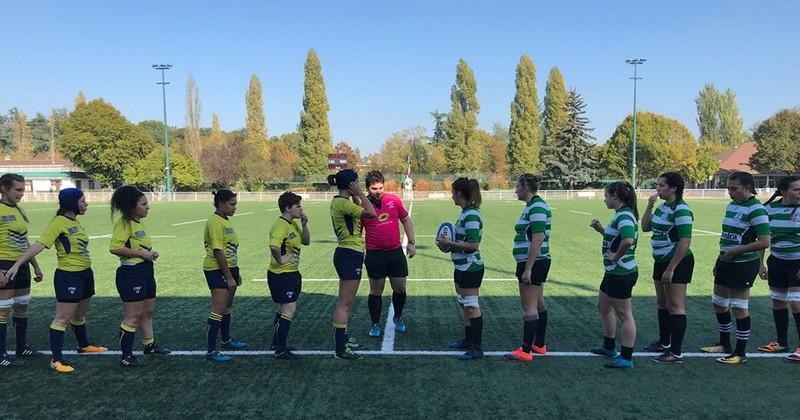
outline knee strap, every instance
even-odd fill
[[[27,305],[31,302],[31,298],[30,294],[25,294],[27,295],[16,296],[13,298],[14,302],[14,304],[19,305]]]
[[[788,292],[788,296],[787,300],[790,302],[800,302],[800,292]]]
[[[737,309],[748,309],[749,304],[749,300],[747,299],[741,299],[734,298],[730,299],[730,304],[732,308]]]
[[[771,299],[785,302],[789,300],[788,295],[789,295],[788,291],[779,291],[771,289],[770,290],[770,295]]]
[[[479,302],[479,297],[477,296],[466,296],[468,297],[464,297],[464,306],[467,307],[478,308],[480,307]]]
[[[712,303],[715,305],[722,307],[729,307],[730,303],[730,299],[728,298],[713,294],[711,298]]]
[[[464,297],[460,294],[456,294],[457,301],[459,304],[460,305],[464,305],[465,301]]]
[[[7,309],[5,310],[12,308],[12,307],[14,303],[14,298],[10,298],[8,299],[0,300],[0,309]]]

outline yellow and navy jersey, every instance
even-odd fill
[[[339,196],[335,196],[331,202],[330,211],[334,232],[337,238],[338,243],[338,247],[351,249],[360,252],[364,252],[364,243],[361,219],[364,209],[347,198]]]
[[[29,222],[22,209],[15,205],[10,205],[0,201],[0,260],[7,261],[15,261],[24,254],[28,247],[28,240],[27,235]]]
[[[145,250],[149,251],[152,249],[151,238],[147,235],[145,227],[141,221],[133,220],[127,220],[121,218],[114,222],[110,246],[111,251],[122,248],[127,248],[133,250]],[[127,257],[119,256],[121,265],[134,265],[145,261],[144,259],[136,257]]]
[[[204,259],[203,268],[206,272],[221,269],[214,255],[214,249],[221,250],[225,256],[226,262],[229,268],[238,266],[238,257],[237,252],[239,244],[238,237],[229,218],[214,213],[207,221],[205,228],[204,239],[204,243],[206,251],[206,255]]]
[[[299,270],[299,262],[301,251],[301,241],[302,229],[296,221],[290,222],[282,217],[279,217],[270,229],[269,247],[280,248],[280,256],[289,255],[294,257],[292,261],[282,264],[276,259],[270,250],[270,262],[269,271],[278,274],[290,272],[295,272]]]
[[[40,235],[37,241],[49,249],[55,243],[57,252],[58,266],[60,270],[72,272],[82,271],[91,268],[91,262],[89,254],[89,237],[84,227],[75,219],[71,219],[63,215],[58,215],[52,219],[48,225]]]

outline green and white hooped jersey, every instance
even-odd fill
[[[604,229],[602,250],[604,257],[604,264],[605,272],[610,274],[621,275],[638,272],[638,267],[635,258],[635,250],[638,240],[638,227],[635,215],[631,209],[627,207],[622,207],[616,211],[609,223]],[[633,239],[634,243],[618,261],[614,262],[605,258],[605,253],[610,250],[615,252],[619,248],[621,241],[628,238]]]
[[[766,210],[768,214],[771,234],[770,252],[772,256],[784,260],[800,260],[800,206],[784,205],[778,200],[766,206]]]
[[[682,200],[678,200],[673,207],[669,206],[666,202],[656,208],[651,219],[651,227],[652,233],[651,242],[653,258],[657,261],[670,261],[674,254],[679,240],[685,238],[691,238],[692,234],[693,214],[686,202]],[[685,255],[692,255],[689,249]]]
[[[515,234],[513,248],[513,256],[517,262],[523,262],[527,261],[533,234],[540,233],[544,233],[544,238],[537,260],[550,259],[549,246],[549,242],[551,231],[552,214],[548,205],[543,199],[538,196],[534,196],[526,206],[515,226]]]
[[[462,211],[454,225],[455,229],[455,241],[474,243],[480,243],[482,237],[483,221],[480,213],[476,208],[468,207]],[[485,267],[478,250],[470,253],[455,249],[450,253],[456,270],[461,271],[478,271]]]
[[[722,226],[722,231],[720,239],[720,256],[729,250],[738,246],[748,244],[754,242],[757,238],[757,236],[770,234],[770,227],[769,218],[765,209],[759,200],[752,196],[746,201],[742,203],[731,202],[726,208]],[[759,258],[758,252],[747,252],[733,257],[733,262],[748,262]]]

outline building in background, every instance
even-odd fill
[[[26,192],[34,194],[60,191],[61,189],[73,187],[83,190],[98,190],[102,186],[90,179],[82,168],[78,167],[68,160],[19,160],[5,159],[0,161],[0,173],[15,173],[23,176],[26,181]]]

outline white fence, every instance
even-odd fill
[[[538,192],[543,199],[603,199],[604,195],[603,190],[543,190]],[[210,202],[214,200],[211,192],[177,192],[169,195],[162,193],[146,193],[150,201],[165,201],[169,198],[177,202]],[[688,200],[707,199],[728,200],[729,196],[726,189],[686,189],[683,197]],[[276,202],[281,192],[237,192],[239,201],[258,202]],[[444,191],[414,191],[413,200],[420,201],[432,201],[451,200],[451,192]],[[516,196],[513,190],[494,190],[490,191],[482,191],[482,197],[484,201],[503,201],[516,200]],[[297,192],[305,201],[329,201],[337,192],[330,192]],[[28,202],[57,202],[57,193],[27,193],[23,200]],[[110,202],[112,191],[88,191],[85,198],[90,202]],[[644,189],[638,191],[639,198],[645,199],[655,193],[655,190]],[[765,199],[771,195],[774,190],[770,189],[762,189],[758,191],[759,197]],[[412,199],[412,192],[406,192],[402,194],[404,200]]]

